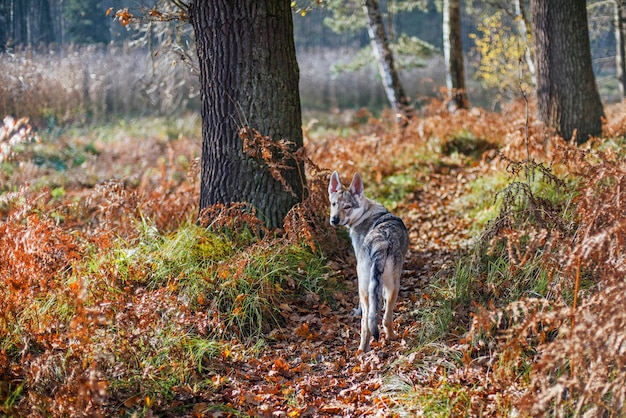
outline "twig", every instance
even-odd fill
[[[523,86],[523,68],[521,64],[521,55],[518,64],[520,70],[518,79],[520,92],[525,102],[525,136],[527,155],[527,161],[530,162],[529,141],[529,104],[527,96]]]
[[[577,269],[575,279],[575,283],[573,303],[572,307],[571,320],[571,334],[573,338],[575,326],[575,318],[577,303],[578,293],[579,289],[580,273],[580,267],[581,261],[579,256],[577,260]],[[570,394],[574,393],[573,392],[573,381],[575,377],[575,360],[572,355],[570,362]]]
[[[523,70],[521,54],[518,60],[519,75],[518,78],[519,87],[522,97],[525,102],[525,123],[524,127],[525,131],[525,139],[527,155],[525,168],[528,185],[532,196],[532,189],[530,188],[531,182],[530,154],[529,147],[529,104],[527,96],[523,86]]]

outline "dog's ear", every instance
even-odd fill
[[[355,173],[352,181],[350,186],[350,190],[353,195],[359,197],[363,197],[363,193],[364,189],[362,180],[359,174]]]
[[[342,186],[340,180],[339,175],[337,171],[334,171],[331,176],[328,189],[329,195],[336,193],[342,189]]]

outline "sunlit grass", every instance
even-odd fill
[[[487,222],[495,218],[499,212],[501,200],[497,198],[497,194],[501,190],[511,181],[510,176],[503,172],[499,171],[494,171],[493,173],[479,176],[468,184],[469,192],[457,198],[453,205],[456,211],[472,219],[472,226],[471,231],[472,235],[476,235],[482,231]]]
[[[165,175],[178,182],[184,180],[200,154],[201,135],[200,118],[191,113],[180,117],[141,117],[117,120],[109,123],[94,125],[68,125],[39,133],[40,142],[21,144],[15,151],[15,158],[20,164],[20,170],[16,165],[3,162],[0,166],[0,192],[13,191],[20,185],[29,184],[36,190],[44,188],[62,188],[66,190],[92,187],[102,182],[118,179],[137,185],[149,178]]]

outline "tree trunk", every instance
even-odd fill
[[[620,92],[620,96],[622,100],[626,97],[626,0],[615,0],[616,5],[615,10],[615,29],[616,51],[616,75],[618,82]]]
[[[12,9],[12,31],[11,35],[12,41],[12,45],[26,45],[29,43],[28,30],[28,15],[27,2],[23,0],[20,1],[14,0],[12,2],[13,11]]]
[[[290,150],[295,151],[303,146],[300,102],[298,85],[299,73],[295,52],[290,0],[219,0],[213,1],[193,0],[190,5],[190,21],[194,30],[200,70],[202,114],[202,157],[200,209],[219,203],[246,202],[256,208],[258,215],[270,227],[282,226],[283,219],[292,206],[302,200],[305,187],[303,164],[290,159],[280,171],[292,190],[288,191],[272,175],[264,162],[244,154],[242,141],[238,134],[241,127],[248,126],[275,141],[286,139],[294,143]]]
[[[603,108],[595,81],[592,66],[585,0],[533,0],[533,18],[535,30],[535,49],[536,57],[538,117],[547,125],[555,129],[564,139],[569,140],[576,132],[576,141],[580,144],[586,142],[590,136],[599,136],[602,132]]]
[[[463,54],[461,32],[460,5],[460,0],[443,0],[443,35],[444,55],[446,74],[446,84],[448,91],[448,108],[452,110],[461,108],[467,109],[469,105],[466,93],[464,71]]]
[[[33,16],[32,20],[37,30],[34,30],[31,42],[35,45],[44,44],[49,44],[55,42],[51,13],[51,9],[49,0],[32,0],[32,12]]]
[[[514,6],[519,35],[527,42],[529,33],[532,33],[527,15],[523,5],[522,0],[514,0]],[[526,45],[524,53],[525,60],[529,71],[532,84],[536,86],[536,73],[535,66],[530,45]]]
[[[10,31],[10,3],[7,1],[0,1],[0,53],[5,52],[5,48],[9,37]]]
[[[50,0],[11,0],[7,1],[3,1],[0,7],[0,23],[4,25],[0,30],[0,47],[23,45],[38,46],[41,44],[48,44],[55,41],[51,11]]]
[[[388,99],[395,113],[402,117],[410,117],[409,101],[405,94],[394,65],[393,55],[388,42],[378,2],[377,0],[364,0],[363,5],[363,9],[365,13],[370,41],[375,58],[377,62],[385,91]]]

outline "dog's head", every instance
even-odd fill
[[[351,226],[356,220],[360,219],[364,210],[363,203],[364,196],[363,191],[363,183],[361,178],[356,172],[349,188],[350,189],[344,189],[341,183],[337,170],[331,175],[328,189],[329,193],[330,207],[330,224],[334,226]]]

